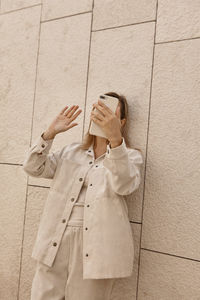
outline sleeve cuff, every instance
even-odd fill
[[[48,140],[44,140],[42,136],[44,132],[45,131],[43,131],[38,138],[36,142],[36,150],[35,148],[36,152],[37,152],[41,154],[44,152],[46,152],[47,153],[50,149],[52,145],[54,138]]]
[[[123,136],[122,138],[122,142],[119,146],[112,148],[110,146],[110,142],[107,146],[107,149],[106,154],[107,158],[112,159],[117,159],[123,156],[127,153],[127,149],[126,144]]]

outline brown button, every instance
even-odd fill
[[[98,165],[95,166],[98,167]]]
[[[92,183],[89,185],[92,186]]]
[[[88,256],[88,253],[86,253],[86,256]]]
[[[73,202],[75,198],[71,198],[72,203]]]
[[[85,229],[86,230],[88,230],[87,226]]]
[[[57,243],[55,242],[54,241],[53,246],[57,246]]]
[[[45,145],[44,144],[41,145],[44,149]]]
[[[79,181],[82,181],[83,179],[84,178],[79,178]]]
[[[42,155],[42,151],[41,153],[38,153],[38,155]]]
[[[88,150],[88,152],[91,152],[91,150]]]
[[[88,203],[87,207],[91,206],[89,205]]]
[[[63,219],[62,222],[65,223],[66,221],[66,219]]]
[[[90,161],[89,164],[92,164],[92,161]]]

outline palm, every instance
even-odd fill
[[[68,109],[67,110],[68,106],[65,106],[61,111],[55,118],[50,126],[51,130],[55,132],[56,133],[63,132],[79,124],[77,123],[72,123],[72,121],[74,121],[81,112],[83,110],[79,110],[75,113],[78,107],[78,105],[74,105]]]

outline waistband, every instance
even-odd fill
[[[72,211],[70,215],[70,217],[68,221],[68,226],[83,226],[83,222],[84,208],[84,204],[80,203],[75,203],[73,207]]]
[[[81,221],[77,220],[72,220],[68,222],[67,226],[70,226],[68,227],[72,226],[75,227],[73,226],[79,227],[83,227],[83,221],[79,220]]]

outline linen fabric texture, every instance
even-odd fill
[[[29,175],[35,177],[52,179],[51,185],[49,191],[44,207],[31,257],[50,267],[52,266],[61,243],[64,232],[74,205],[78,197],[88,170],[92,168],[88,181],[88,186],[85,197],[83,228],[83,279],[100,279],[107,278],[128,277],[132,275],[134,258],[134,241],[130,222],[128,216],[128,209],[126,200],[126,196],[132,194],[139,187],[141,180],[141,166],[143,162],[143,158],[140,151],[126,146],[124,136],[122,142],[119,146],[112,148],[109,143],[103,159],[96,162],[94,158],[93,144],[86,151],[80,148],[80,142],[74,142],[63,147],[59,150],[52,152],[50,149],[54,139],[44,140],[42,132],[27,152],[23,165],[23,170]],[[64,218],[66,222],[62,221]]]
[[[39,261],[37,261],[35,274],[32,283],[30,300],[79,300],[77,299],[86,300],[110,300],[115,283],[117,279],[116,278],[102,279],[83,279],[82,249],[82,241],[83,237],[82,233],[83,227],[79,225],[80,221],[76,221],[76,225],[68,225],[64,232],[63,238],[54,262],[51,268]],[[74,222],[75,218],[73,218]]]

